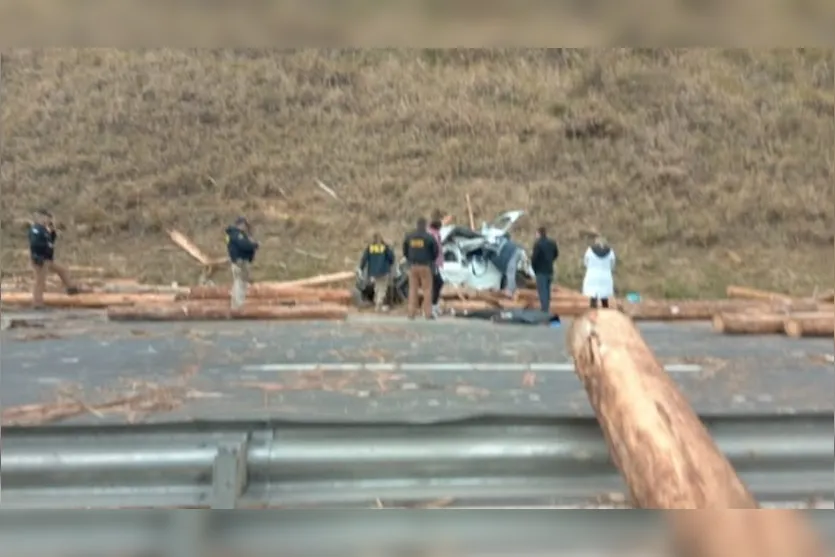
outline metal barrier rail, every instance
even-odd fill
[[[663,531],[663,518],[658,512],[638,510],[626,512],[579,512],[487,511],[433,512],[356,510],[351,512],[315,510],[217,511],[167,511],[157,510],[91,511],[85,512],[0,510],[0,557],[135,557],[206,557],[270,557],[274,555],[364,557],[371,555],[407,555],[414,557],[445,555],[500,556],[589,556],[648,557],[663,554],[654,543]],[[835,541],[835,521],[831,520],[831,511],[806,511],[807,516],[832,548]]]
[[[567,418],[547,420],[476,420],[424,425],[357,425],[269,423],[178,424],[99,427],[5,428],[2,443],[2,508],[43,509],[154,507],[208,507],[219,509],[297,506],[369,506],[452,498],[460,506],[554,505],[587,504],[623,490],[623,483],[611,463],[596,420]],[[705,420],[715,440],[759,500],[778,502],[832,497],[835,427],[831,413],[761,417],[727,417]]]

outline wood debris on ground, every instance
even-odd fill
[[[7,407],[2,410],[2,426],[33,426],[50,424],[89,414],[101,419],[108,415],[122,415],[130,422],[134,422],[143,416],[154,413],[171,411],[182,405],[185,399],[189,397],[187,388],[179,385],[164,385],[149,383],[135,384],[127,393],[121,393],[109,396],[97,401],[85,400],[84,395],[67,392],[60,394],[54,402],[38,403]]]

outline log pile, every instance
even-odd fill
[[[757,303],[745,309],[727,307],[717,311],[712,318],[713,329],[718,333],[733,335],[755,334],[753,335],[778,334],[794,338],[811,337],[827,337],[835,339],[835,305],[828,294],[799,299],[783,294],[736,286],[728,286],[727,295],[732,301]]]
[[[694,557],[822,557],[827,553],[822,541],[797,510],[759,510],[759,505],[714,441],[673,380],[669,377],[629,318],[620,312],[609,310],[590,311],[574,322],[568,333],[568,343],[574,360],[576,373],[583,384],[604,436],[613,462],[626,482],[633,507],[673,511],[697,510],[691,513],[670,512],[666,515],[672,534],[673,554]]]

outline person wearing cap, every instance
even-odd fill
[[[55,273],[60,279],[66,290],[67,294],[72,295],[78,294],[79,290],[71,281],[68,270],[62,266],[54,262],[55,246],[57,234],[51,213],[44,209],[39,209],[34,213],[28,234],[30,257],[34,273],[34,279],[32,301],[34,309],[43,309],[43,297],[46,285],[46,278],[48,273]]]
[[[360,260],[359,267],[374,284],[374,302],[376,311],[384,311],[385,307],[385,302],[390,280],[391,271],[395,261],[394,251],[383,239],[381,233],[377,232],[373,234],[371,243],[365,249]]]
[[[599,304],[604,308],[609,308],[609,299],[614,296],[614,282],[613,273],[616,263],[615,254],[604,237],[598,236],[592,245],[588,247],[584,255],[585,276],[583,281],[582,294],[590,299],[590,308],[597,308]]]
[[[226,228],[225,233],[228,256],[230,261],[233,279],[231,294],[231,309],[238,309],[243,306],[246,296],[246,292],[249,281],[250,266],[254,259],[259,244],[250,237],[251,229],[249,222],[245,217],[238,217],[232,225]]]

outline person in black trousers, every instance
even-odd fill
[[[540,226],[537,231],[537,237],[533,247],[531,258],[531,265],[536,278],[536,287],[541,309],[544,312],[550,312],[550,307],[551,291],[554,274],[554,265],[559,255],[559,251],[556,242],[547,236],[547,231],[544,226]]]

